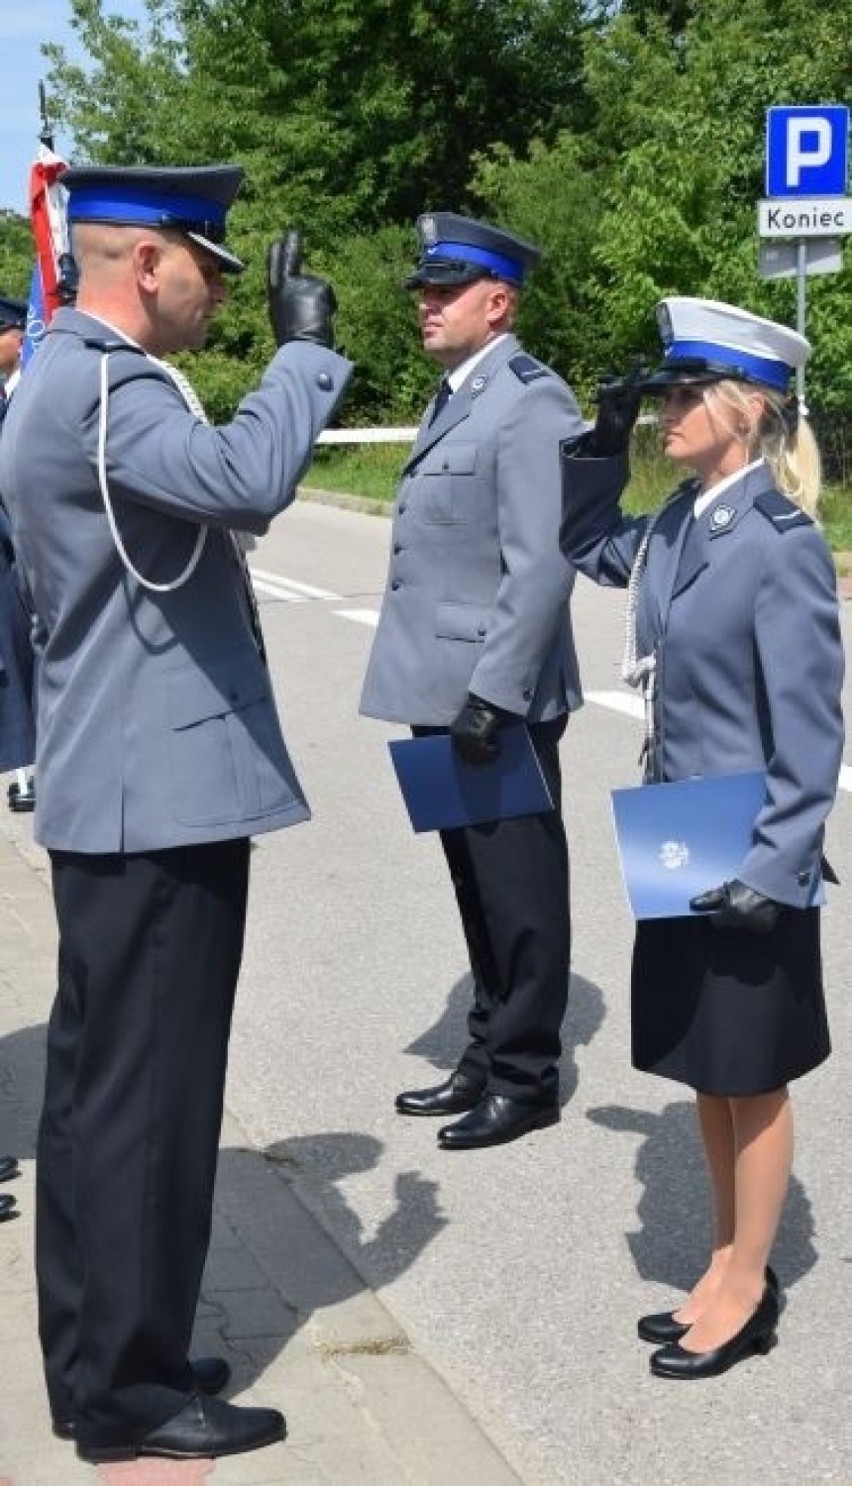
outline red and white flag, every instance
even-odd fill
[[[22,349],[22,366],[26,366],[44,334],[56,309],[73,296],[73,261],[70,250],[65,193],[61,185],[61,177],[68,165],[42,140],[30,172],[30,214],[35,246],[35,261],[30,291],[25,339]]]

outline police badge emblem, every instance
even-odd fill
[[[736,513],[733,508],[723,505],[717,508],[712,514],[710,522],[710,527],[711,531],[720,531],[725,529],[731,524],[735,517]]]

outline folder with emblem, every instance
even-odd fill
[[[459,758],[448,733],[431,734],[409,739],[393,740],[389,744],[392,761],[414,831],[420,832],[479,824],[506,818],[543,813],[553,809],[553,803],[527,728],[522,724],[512,724],[499,730],[500,750],[493,761],[484,765],[471,765]]]
[[[766,774],[762,771],[703,777],[612,791],[612,808],[622,872],[631,911],[636,919],[690,916],[690,899],[735,877],[753,842],[754,822],[766,798]]]

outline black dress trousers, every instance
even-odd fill
[[[36,1254],[40,1329],[49,1399],[54,1418],[76,1418],[80,1440],[93,1444],[130,1443],[181,1409],[194,1389],[188,1350],[209,1237],[231,1015],[243,944],[250,849],[248,838],[125,856],[51,852],[53,883],[59,933],[58,991],[49,1023],[45,1097],[38,1141]]]
[[[570,958],[569,859],[561,808],[561,779],[558,745],[567,724],[567,714],[553,720],[527,725],[555,806],[552,812],[441,832],[441,839],[451,875],[467,943],[475,989],[474,1002],[467,1022],[471,1040],[458,1066],[487,1084],[489,1091],[528,1101],[557,1097],[562,1024],[567,1006]]]

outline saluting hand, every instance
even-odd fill
[[[334,290],[325,279],[301,272],[302,245],[299,231],[291,229],[270,246],[267,253],[267,289],[270,318],[276,343],[280,346],[292,341],[305,341],[331,348],[334,342],[333,317],[337,304]]]
[[[589,438],[589,451],[596,455],[603,457],[621,453],[627,449],[631,433],[637,419],[641,402],[641,385],[644,369],[638,365],[622,378],[607,377],[599,384],[596,395],[598,410],[596,421]]]

